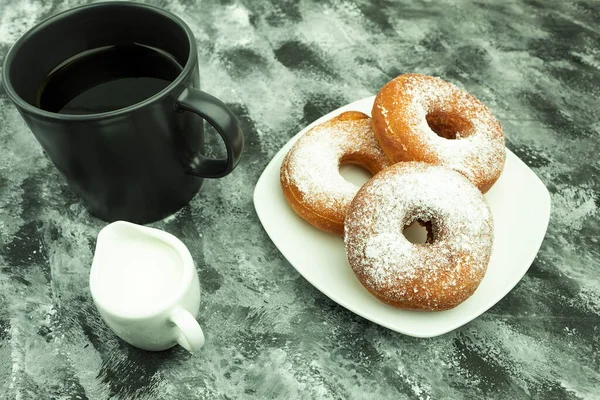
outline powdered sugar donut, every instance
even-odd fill
[[[339,166],[343,164],[354,163],[375,174],[391,163],[374,139],[370,117],[362,113],[353,111],[343,113],[336,117],[311,129],[297,141],[285,157],[280,170],[280,177],[283,193],[287,201],[296,213],[317,228],[338,235],[342,235],[346,211],[359,187],[345,180],[339,173]]]
[[[473,294],[485,274],[491,253],[493,238],[493,223],[490,210],[481,192],[462,175],[448,168],[417,162],[397,163],[379,173],[362,187],[349,207],[345,224],[345,243],[348,260],[356,276],[366,289],[382,301],[399,308],[417,310],[445,310],[455,307]],[[403,228],[415,221],[427,222],[430,227],[430,240],[425,244],[410,243],[403,234]]]
[[[501,125],[488,108],[470,94],[441,79],[424,75],[412,74],[404,74],[387,83],[377,94],[372,111],[373,126],[376,139],[388,157],[394,161],[421,161],[454,169],[468,178],[484,193],[490,189],[502,172],[505,160],[505,140]]]

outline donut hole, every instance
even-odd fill
[[[460,115],[453,113],[435,110],[426,115],[426,120],[431,130],[441,137],[447,139],[459,139],[467,137],[471,132],[473,127],[471,123]]]
[[[347,181],[361,188],[367,181],[371,179],[373,175],[365,168],[360,165],[353,163],[342,163],[339,168],[339,172],[342,177]]]
[[[408,241],[414,244],[422,245],[431,243],[433,241],[432,226],[430,221],[424,221],[419,219],[415,219],[415,220],[405,225],[403,230],[403,234]]]

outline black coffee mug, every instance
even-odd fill
[[[3,81],[8,95],[49,157],[79,196],[90,213],[106,221],[123,220],[139,223],[147,223],[164,218],[187,204],[199,189],[204,178],[218,178],[229,174],[239,162],[244,144],[242,132],[235,116],[220,100],[200,90],[196,42],[190,28],[177,16],[152,6],[125,2],[108,2],[79,7],[51,17],[29,31],[15,43],[6,56],[3,71]],[[130,44],[146,46],[168,54],[181,66],[181,71],[163,90],[135,104],[111,111],[79,115],[47,111],[39,107],[39,92],[49,74],[68,59],[90,50]],[[203,118],[218,131],[225,143],[227,156],[223,159],[212,159],[203,155],[204,145]]]

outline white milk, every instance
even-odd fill
[[[119,235],[110,238],[111,242],[103,250],[100,279],[98,289],[108,305],[116,310],[128,313],[151,311],[177,297],[182,278],[182,261],[176,250],[168,244],[156,238],[132,235]]]

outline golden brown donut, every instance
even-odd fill
[[[349,207],[345,223],[345,244],[348,260],[355,274],[364,287],[381,301],[402,309],[429,311],[452,309],[473,294],[486,272],[493,244],[493,221],[489,207],[481,192],[462,175],[448,168],[419,162],[396,163],[376,175],[360,189]],[[403,234],[404,228],[415,221],[421,221],[430,226],[431,241],[425,244],[410,243]]]
[[[461,173],[474,183],[483,193],[487,192],[499,177],[504,167],[505,157],[505,140],[501,125],[487,107],[470,94],[439,78],[416,74],[404,74],[387,83],[377,94],[372,111],[373,127],[376,139],[384,151],[392,161],[422,161],[430,164],[447,166]]]
[[[360,112],[351,111],[343,113],[336,117],[312,128],[297,141],[287,154],[281,166],[280,177],[283,193],[287,201],[296,213],[315,227],[338,236],[343,235],[343,226],[347,208],[359,188],[342,177],[339,172],[339,165],[354,163],[375,174],[391,163],[374,139],[370,117]]]

